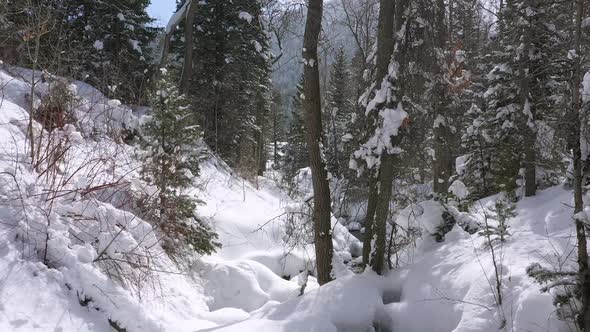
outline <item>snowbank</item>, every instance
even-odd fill
[[[341,331],[345,332],[362,331],[370,331],[372,327],[379,327],[385,330],[389,328],[391,323],[384,313],[384,294],[390,284],[385,278],[378,276],[372,272],[368,271],[360,275],[340,278],[302,296],[281,304],[275,303],[270,303],[256,311],[251,313],[251,318],[245,321],[217,329],[211,331],[252,331],[256,328],[263,331],[287,331],[291,332],[304,331]]]

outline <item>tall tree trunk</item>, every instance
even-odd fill
[[[327,176],[326,166],[321,156],[320,146],[322,133],[321,106],[318,54],[318,42],[321,25],[323,5],[323,0],[309,0],[305,29],[303,54],[304,64],[304,93],[305,97],[304,101],[305,117],[307,129],[307,140],[314,195],[314,206],[313,213],[316,262],[318,283],[321,285],[331,281],[333,247],[332,240],[330,219],[331,215],[331,204],[329,187]]]
[[[433,72],[439,72],[439,77],[435,88],[434,99],[433,135],[434,153],[433,164],[433,191],[437,194],[442,195],[447,192],[449,185],[449,181],[452,171],[451,152],[449,139],[450,133],[446,119],[444,115],[448,105],[447,81],[445,79],[445,73],[441,62],[447,59],[438,59],[438,52],[435,52],[434,65]],[[446,13],[444,0],[437,0],[435,14],[436,28],[437,39],[435,47],[444,55],[447,50],[447,37],[450,41],[451,29],[451,23],[449,23],[448,35],[445,28],[445,17]]]
[[[194,44],[193,35],[193,31],[194,19],[197,9],[197,5],[195,1],[192,1],[189,5],[185,22],[185,45],[184,60],[181,77],[180,90],[182,93],[186,93],[188,89],[189,83],[192,76],[193,70],[193,42]]]
[[[582,167],[580,138],[581,134],[581,125],[580,112],[582,108],[580,90],[582,72],[580,58],[575,58],[571,85],[572,91],[572,107],[571,111],[572,115],[570,121],[572,127],[570,143],[572,147],[574,170],[574,214],[581,212],[583,209],[583,201],[582,182],[583,176]],[[582,331],[590,331],[590,275],[588,263],[588,258],[586,232],[583,220],[576,220],[577,250],[577,260],[579,267],[579,280],[581,287],[582,299],[581,297],[582,306],[578,322]],[[581,46],[581,25],[584,9],[583,0],[576,0],[575,28],[574,47],[576,54],[580,54]]]
[[[379,175],[378,188],[378,193],[375,211],[373,233],[374,235],[372,241],[375,241],[375,247],[370,260],[370,264],[375,272],[379,274],[384,273],[386,242],[386,228],[392,191],[393,172],[394,156],[390,154],[384,154],[382,157]]]
[[[524,161],[523,165],[525,170],[524,178],[525,182],[525,197],[534,196],[536,193],[536,154],[535,150],[536,136],[536,130],[530,127],[529,122],[535,123],[535,109],[529,98],[529,86],[530,82],[529,77],[529,52],[531,45],[531,39],[530,32],[525,31],[524,35],[522,57],[519,63],[519,74],[520,85],[519,90],[521,107],[524,111],[525,117],[530,116],[525,123],[522,123],[524,134]]]
[[[374,243],[370,259],[370,264],[375,272],[379,274],[383,273],[384,262],[386,246],[386,224],[389,211],[389,205],[391,197],[393,176],[393,156],[386,151],[383,151],[378,177],[377,194],[368,198],[376,199],[375,203],[369,202],[371,204],[375,204],[375,215],[372,230],[372,234],[365,234],[370,237],[371,244]],[[388,75],[388,69],[394,49],[394,17],[396,6],[395,2],[390,0],[381,0],[380,4],[378,29],[377,70],[376,80],[377,84],[377,89],[379,89],[383,80]],[[401,14],[396,16],[397,25],[401,26]]]
[[[377,180],[376,176],[371,176],[369,179],[369,194],[367,206],[367,212],[365,221],[364,225],[365,233],[364,231],[363,248],[363,261],[364,265],[370,265],[370,259],[372,243],[373,235],[373,226],[376,206],[378,193],[377,186]]]
[[[256,174],[259,176],[263,176],[266,169],[266,153],[265,149],[266,127],[267,127],[265,121],[267,115],[266,113],[263,96],[259,96],[260,100],[256,117],[256,125],[257,127],[254,133],[255,143],[256,141],[255,156],[255,160]]]

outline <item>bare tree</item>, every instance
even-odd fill
[[[344,13],[344,19],[339,23],[346,27],[350,32],[363,59],[366,60],[373,44],[374,40],[374,34],[377,22],[377,16],[378,0],[365,0],[361,1],[355,0],[340,0],[340,5]]]

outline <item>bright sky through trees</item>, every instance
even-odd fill
[[[175,11],[176,5],[174,0],[152,0],[150,5],[148,9],[149,14],[157,20],[155,23],[159,26],[164,26],[167,22],[170,17],[173,13]]]

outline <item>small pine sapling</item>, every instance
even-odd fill
[[[490,246],[494,245],[497,242],[505,242],[510,235],[508,221],[517,215],[515,211],[516,207],[514,201],[509,194],[501,198],[496,200],[493,206],[489,210],[490,213],[485,213],[484,218],[485,224],[483,229],[479,234],[486,237]],[[496,221],[495,225],[489,223],[490,219]]]
[[[189,249],[200,254],[210,254],[220,245],[214,241],[218,236],[195,217],[196,199],[186,194],[186,190],[192,186],[193,178],[199,174],[199,155],[195,151],[202,135],[191,110],[187,99],[179,93],[172,74],[162,68],[162,76],[156,84],[156,88],[151,97],[153,112],[151,119],[144,125],[143,132],[146,137],[146,152],[143,158],[142,174],[145,181],[157,188],[158,192],[152,206],[157,206],[152,219],[156,222],[159,229],[163,234],[163,248],[173,256],[183,253],[182,249]]]

